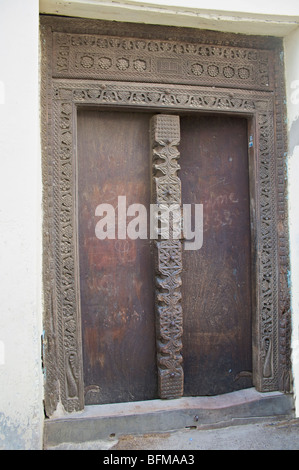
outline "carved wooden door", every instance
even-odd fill
[[[84,384],[86,404],[132,401],[195,395],[213,395],[251,386],[251,305],[250,272],[250,230],[247,143],[247,121],[238,117],[187,115],[153,115],[149,113],[123,112],[84,109],[78,111],[78,219]],[[184,250],[184,239],[151,240],[149,231],[144,239],[131,240],[122,224],[120,205],[142,204],[149,212],[150,202],[157,204],[204,204],[203,247],[193,250]],[[95,228],[99,219],[96,209],[101,204],[110,204],[115,210],[115,238],[99,240],[95,235]],[[133,218],[127,217],[126,224]]]
[[[291,383],[289,270],[285,160],[287,153],[285,134],[283,43],[279,38],[236,35],[198,29],[117,23],[117,36],[109,22],[76,18],[41,17],[41,47],[42,135],[44,194],[43,266],[44,304],[43,364],[45,372],[45,412],[50,418],[61,403],[67,413],[83,409],[85,404],[222,393],[254,385],[259,392],[290,391]],[[186,251],[182,233],[178,239],[132,239],[98,240],[94,230],[103,218],[97,210],[99,204],[110,204],[118,215],[118,196],[125,198],[127,207],[136,203],[148,208],[149,203],[160,204],[203,204],[203,246],[199,249]]]

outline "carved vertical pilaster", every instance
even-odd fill
[[[160,229],[155,242],[156,280],[156,325],[157,347],[158,380],[159,394],[160,398],[177,398],[183,396],[183,384],[184,380],[181,356],[183,324],[181,300],[181,279],[180,274],[182,270],[182,243],[180,239],[180,221],[175,220],[177,216],[180,220],[181,200],[181,182],[177,174],[180,167],[177,161],[179,157],[178,145],[180,141],[180,129],[179,116],[159,114],[153,117],[151,123],[153,172],[152,187],[152,201],[162,212],[158,215],[159,223],[163,225],[163,209],[177,206],[178,212],[169,215],[169,234],[167,239]]]

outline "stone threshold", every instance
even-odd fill
[[[259,393],[253,388],[221,395],[208,397],[185,397],[173,400],[158,400],[102,405],[87,405],[84,410],[45,420],[44,429],[44,449],[66,443],[82,443],[90,441],[105,440],[125,435],[137,435],[153,433],[174,431],[185,428],[192,428],[213,427],[219,425],[228,425],[232,422],[260,418],[282,418],[293,417],[294,413],[293,398],[291,394],[285,394],[278,392]]]

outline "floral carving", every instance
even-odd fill
[[[234,68],[230,66],[226,66],[225,68],[224,66],[223,73],[226,78],[232,78],[235,74]]]
[[[83,68],[91,68],[93,66],[94,62],[94,61],[93,57],[89,56],[83,56],[81,59],[80,64],[81,64]]]
[[[192,65],[191,69],[193,73],[193,74],[198,76],[202,74],[204,70],[203,66],[200,64],[198,63],[196,63]]]
[[[110,58],[106,57],[101,57],[98,62],[99,65],[101,69],[105,69],[106,70],[110,68],[112,64],[112,60]]]
[[[117,60],[116,65],[119,70],[123,71],[129,68],[129,62],[128,60],[124,58],[121,58]]]
[[[146,71],[146,62],[143,60],[142,60],[139,59],[134,61],[134,66],[135,70],[139,71],[140,72],[144,71],[145,69]]]
[[[250,70],[248,68],[242,67],[243,68],[239,68],[238,73],[239,77],[242,79],[248,79],[250,75]]]
[[[215,65],[211,65],[209,66],[208,67],[208,72],[209,76],[214,77],[216,77],[219,73],[219,67]]]

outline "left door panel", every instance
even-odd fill
[[[120,200],[128,206],[137,203],[149,208],[150,198],[149,122],[152,115],[144,113],[120,112],[85,109],[78,110],[77,120],[78,130],[78,219],[81,305],[85,404],[98,404],[146,400],[157,398],[157,382],[155,336],[154,281],[150,242],[149,238],[133,240],[127,237],[123,239],[118,237],[119,211],[118,205]],[[110,204],[115,212],[115,239],[98,239],[95,229],[100,217],[96,215],[96,208],[101,204]],[[127,217],[127,223],[135,217]]]

